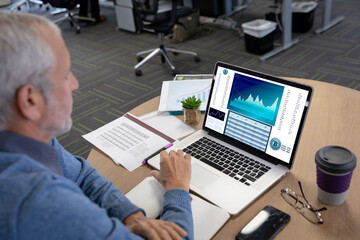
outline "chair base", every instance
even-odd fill
[[[97,21],[93,18],[87,17],[83,17],[73,13],[71,10],[67,10],[65,15],[64,16],[60,18],[55,20],[54,23],[61,25],[63,22],[68,21],[69,21],[71,26],[74,27],[75,27],[76,33],[80,33],[81,28],[80,27],[78,23],[79,20],[84,21],[91,23],[95,23]]]
[[[139,63],[134,66],[135,74],[137,76],[141,76],[143,72],[139,69],[140,67],[141,66],[152,58],[159,54],[161,54],[161,59],[162,63],[167,62],[167,63],[171,69],[174,76],[178,73],[174,65],[168,55],[168,52],[172,52],[175,55],[180,54],[178,53],[193,55],[194,57],[194,61],[196,62],[200,62],[200,58],[197,53],[189,51],[188,51],[165,47],[162,43],[158,48],[146,50],[147,51],[142,51],[137,53],[137,59]],[[144,58],[143,58],[140,56],[145,54],[149,54]]]
[[[43,5],[46,5],[46,10],[48,11],[50,8],[49,4],[45,3],[45,4],[41,1],[39,0],[20,0],[19,2],[13,3],[9,9],[9,11],[11,11],[12,12],[16,10],[20,11],[22,6],[25,5],[28,12],[32,12],[31,9],[31,8],[33,5],[37,5],[41,8]]]

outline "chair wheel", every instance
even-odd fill
[[[196,56],[194,58],[195,63],[196,62],[200,62],[201,61],[200,57]]]
[[[142,71],[138,69],[135,70],[135,75],[137,76],[141,76],[142,75]]]
[[[70,22],[70,26],[73,27],[74,27],[74,24],[71,20]]]
[[[76,29],[76,33],[79,34],[80,32],[80,26],[77,26]]]
[[[139,61],[140,63],[143,59],[143,57],[139,56],[137,58],[138,63]]]

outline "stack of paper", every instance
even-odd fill
[[[213,74],[177,74],[174,78],[175,81],[184,80],[195,80],[206,79],[210,79],[210,81],[213,77]]]
[[[82,136],[113,159],[116,164],[120,164],[130,171],[142,165],[144,160],[155,155],[174,143],[176,139],[174,139],[145,123],[129,113],[126,113],[125,115],[101,127],[94,131]]]
[[[161,112],[155,111],[148,114],[143,115],[139,118],[146,123],[151,126],[155,128],[174,139],[179,139],[188,135],[194,132],[196,130],[183,122],[176,117],[169,114],[171,113],[167,112]]]

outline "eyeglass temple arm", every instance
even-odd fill
[[[303,191],[302,186],[300,181],[298,181],[299,186],[303,197],[308,204],[311,205],[308,200],[307,200]]]
[[[315,209],[316,211],[320,211],[327,210],[327,208],[325,207],[323,207],[319,209]]]
[[[323,207],[319,209],[314,208],[309,202],[306,198],[302,188],[301,182],[299,180],[298,182],[299,186],[303,197],[308,204],[311,208],[312,211],[317,212],[315,211],[320,211],[327,210],[327,208],[325,207]]]

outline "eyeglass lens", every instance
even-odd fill
[[[285,201],[289,204],[296,208],[306,219],[313,223],[322,223],[323,221],[319,212],[315,212],[311,210],[311,206],[299,200],[298,196],[291,188],[287,187],[285,187],[282,191],[281,189],[281,194]],[[300,206],[295,206],[298,202]]]
[[[297,194],[290,189],[291,188],[285,187],[281,192],[281,194],[285,201],[289,203],[290,205],[295,206],[298,200],[298,198]]]
[[[322,223],[323,221],[320,213],[311,211],[308,207],[310,206],[306,205],[303,205],[303,206],[300,210],[301,214],[307,219],[311,222],[314,223]]]

